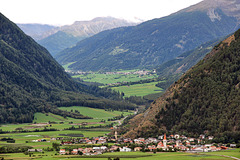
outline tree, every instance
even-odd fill
[[[52,146],[56,151],[60,149],[59,148],[60,144],[58,143],[52,143]]]

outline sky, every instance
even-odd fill
[[[1,13],[8,17],[12,21],[16,23],[35,23],[57,25],[62,25],[71,24],[76,21],[90,20],[96,17],[105,17],[109,16],[117,18],[125,19],[129,21],[137,22],[139,19],[144,21],[169,15],[170,14],[194,4],[195,4],[203,0],[0,0],[0,9]]]

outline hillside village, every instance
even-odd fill
[[[81,138],[65,139],[60,137],[56,138],[52,138],[51,140],[61,140],[61,149],[59,150],[59,154],[64,155],[72,154],[73,155],[98,155],[107,152],[135,152],[139,151],[144,152],[178,152],[176,151],[196,153],[201,152],[210,152],[224,150],[228,149],[229,147],[234,148],[236,147],[236,144],[231,144],[228,148],[226,144],[214,144],[212,143],[206,144],[206,142],[210,142],[215,137],[211,136],[205,137],[205,135],[200,135],[199,138],[193,138],[178,134],[166,136],[166,134],[162,135],[157,138],[139,138],[135,139],[127,138],[118,138],[116,131],[114,137],[103,137],[85,138]],[[78,144],[84,144],[89,147],[83,148],[75,148],[73,147]]]

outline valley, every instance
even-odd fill
[[[133,4],[122,1],[113,5],[109,2],[93,0],[90,6],[86,1],[72,1],[71,6],[65,0],[56,2],[54,6],[50,3],[41,2],[37,5],[45,4],[44,11],[25,10],[30,12],[27,17],[38,12],[43,19],[51,18],[51,23],[45,24],[40,22],[41,18],[34,18],[38,23],[20,23],[8,13],[0,13],[0,160],[29,160],[33,159],[58,160],[71,159],[128,160],[132,159],[143,160],[240,160],[240,2],[235,0],[201,0],[191,1],[192,5],[164,16],[155,13],[154,18],[142,20],[136,16],[133,21],[121,17],[125,14],[136,13],[137,9],[141,4],[145,4],[141,12],[148,16],[150,12],[146,5],[158,6],[157,12],[163,12],[160,8],[162,1],[139,1]],[[183,0],[179,0],[166,7],[167,10],[172,9],[173,5],[188,4]],[[111,17],[111,15],[120,8],[121,16]],[[21,14],[25,7],[24,2],[17,5],[21,10]],[[53,24],[54,20],[62,20],[63,25]],[[43,16],[48,10],[48,6],[52,10],[47,16]],[[29,2],[29,9],[36,7]],[[51,17],[52,13],[56,13],[56,18]],[[63,21],[72,21],[71,25]],[[56,10],[61,8],[61,14]],[[93,14],[91,18],[84,17]],[[127,12],[129,7],[132,12]],[[17,12],[17,8],[11,12]],[[106,9],[107,4],[111,6]]]
[[[146,96],[150,94],[154,94],[163,92],[163,89],[156,86],[159,82],[163,82],[158,79],[158,76],[155,71],[145,70],[127,70],[108,72],[72,72],[67,70],[67,72],[71,74],[73,78],[84,82],[90,82],[93,84],[99,85],[101,87],[106,87],[116,91],[124,94],[124,97],[137,96],[142,96],[140,97]]]

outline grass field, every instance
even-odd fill
[[[112,111],[106,111],[102,109],[91,108],[87,107],[75,106],[71,107],[60,107],[60,109],[68,111],[74,110],[78,110],[81,114],[91,117],[95,119],[102,119],[107,120],[109,118],[118,116],[122,114],[125,116],[133,113],[129,111],[129,112]]]
[[[121,159],[128,160],[179,160],[234,160],[232,159],[219,156],[223,153],[219,152],[212,152],[208,154],[195,154],[179,152],[175,153],[166,152],[164,153],[158,153],[154,154],[154,153],[133,152],[129,152],[125,153],[121,152],[110,153],[106,153],[102,155],[96,156],[85,156],[74,156],[62,155],[64,156],[55,155],[55,152],[48,152],[44,153],[35,153],[35,155],[36,159],[53,160],[51,159],[58,160],[68,159],[79,160],[86,160],[107,160],[109,156],[111,159],[118,157]],[[12,160],[19,159],[26,159],[30,158],[22,153],[15,153],[13,154],[5,154],[5,159],[14,159]],[[239,149],[238,149],[234,151],[236,152],[230,152],[226,151],[227,154],[238,153],[239,155]],[[215,155],[210,155],[212,154],[217,154]],[[45,155],[41,157],[40,158],[41,155]]]
[[[66,70],[72,70],[69,68],[68,67],[72,64],[76,62],[72,62],[64,65],[63,64],[63,68]]]
[[[77,119],[71,118],[69,117],[65,118],[61,116],[50,113],[44,113],[46,114],[40,113],[35,113],[33,124],[31,123],[17,124],[7,124],[1,125],[0,129],[4,131],[13,131],[17,129],[15,128],[21,128],[25,130],[29,130],[42,129],[45,127],[49,128],[53,128],[61,130],[65,128],[68,128],[74,125],[74,126],[78,127],[81,123],[85,122],[88,124],[85,126],[96,126],[101,125],[103,126],[112,123],[112,121],[106,121],[110,118],[112,118],[118,116],[122,114],[125,116],[129,115],[134,113],[131,111],[126,112],[114,111],[106,111],[103,109],[98,109],[80,106],[74,106],[72,107],[60,107],[60,109],[69,111],[74,110],[72,111],[78,110],[81,114],[92,117],[94,119]],[[51,126],[46,123],[50,121],[52,122],[56,122],[58,124],[51,124]],[[103,119],[106,123],[101,122]],[[59,123],[62,122],[62,124]],[[36,124],[34,124],[34,123],[38,123]],[[71,123],[73,124],[68,124]]]
[[[164,90],[160,88],[155,86],[158,82],[153,82],[149,83],[139,84],[127,86],[112,87],[112,89],[116,90],[117,91],[122,92],[126,95],[124,96],[145,96],[151,94],[158,93],[163,91]]]
[[[220,155],[224,155],[236,157],[240,159],[240,149],[235,149],[231,150],[228,150],[216,152],[205,153],[208,155],[214,155],[215,154]]]
[[[84,81],[91,82],[96,82],[104,84],[104,85],[116,83],[121,82],[119,83],[126,82],[133,82],[148,79],[156,78],[157,76],[156,74],[140,76],[137,74],[131,74],[127,75],[119,74],[109,74],[95,73],[91,73],[93,74],[81,75],[77,75],[72,77],[75,78],[80,78]],[[131,70],[129,71],[120,71],[123,72],[132,72],[135,70]]]
[[[95,73],[91,73],[93,74],[88,74],[76,75],[72,77],[75,78],[80,78],[84,81],[89,82],[95,82],[100,83],[104,85],[103,87],[107,87],[108,84],[122,83],[125,82],[136,82],[142,80],[157,78],[157,74],[145,75],[139,76],[141,75],[135,74],[130,74],[126,75],[122,74],[113,74]],[[158,82],[152,82],[150,83],[137,84],[135,85],[125,86],[113,87],[112,89],[122,92],[126,95],[124,96],[143,96],[151,94],[158,93],[163,91],[164,90],[155,86]],[[138,70],[124,70],[122,71],[118,71],[121,72],[134,72]]]

